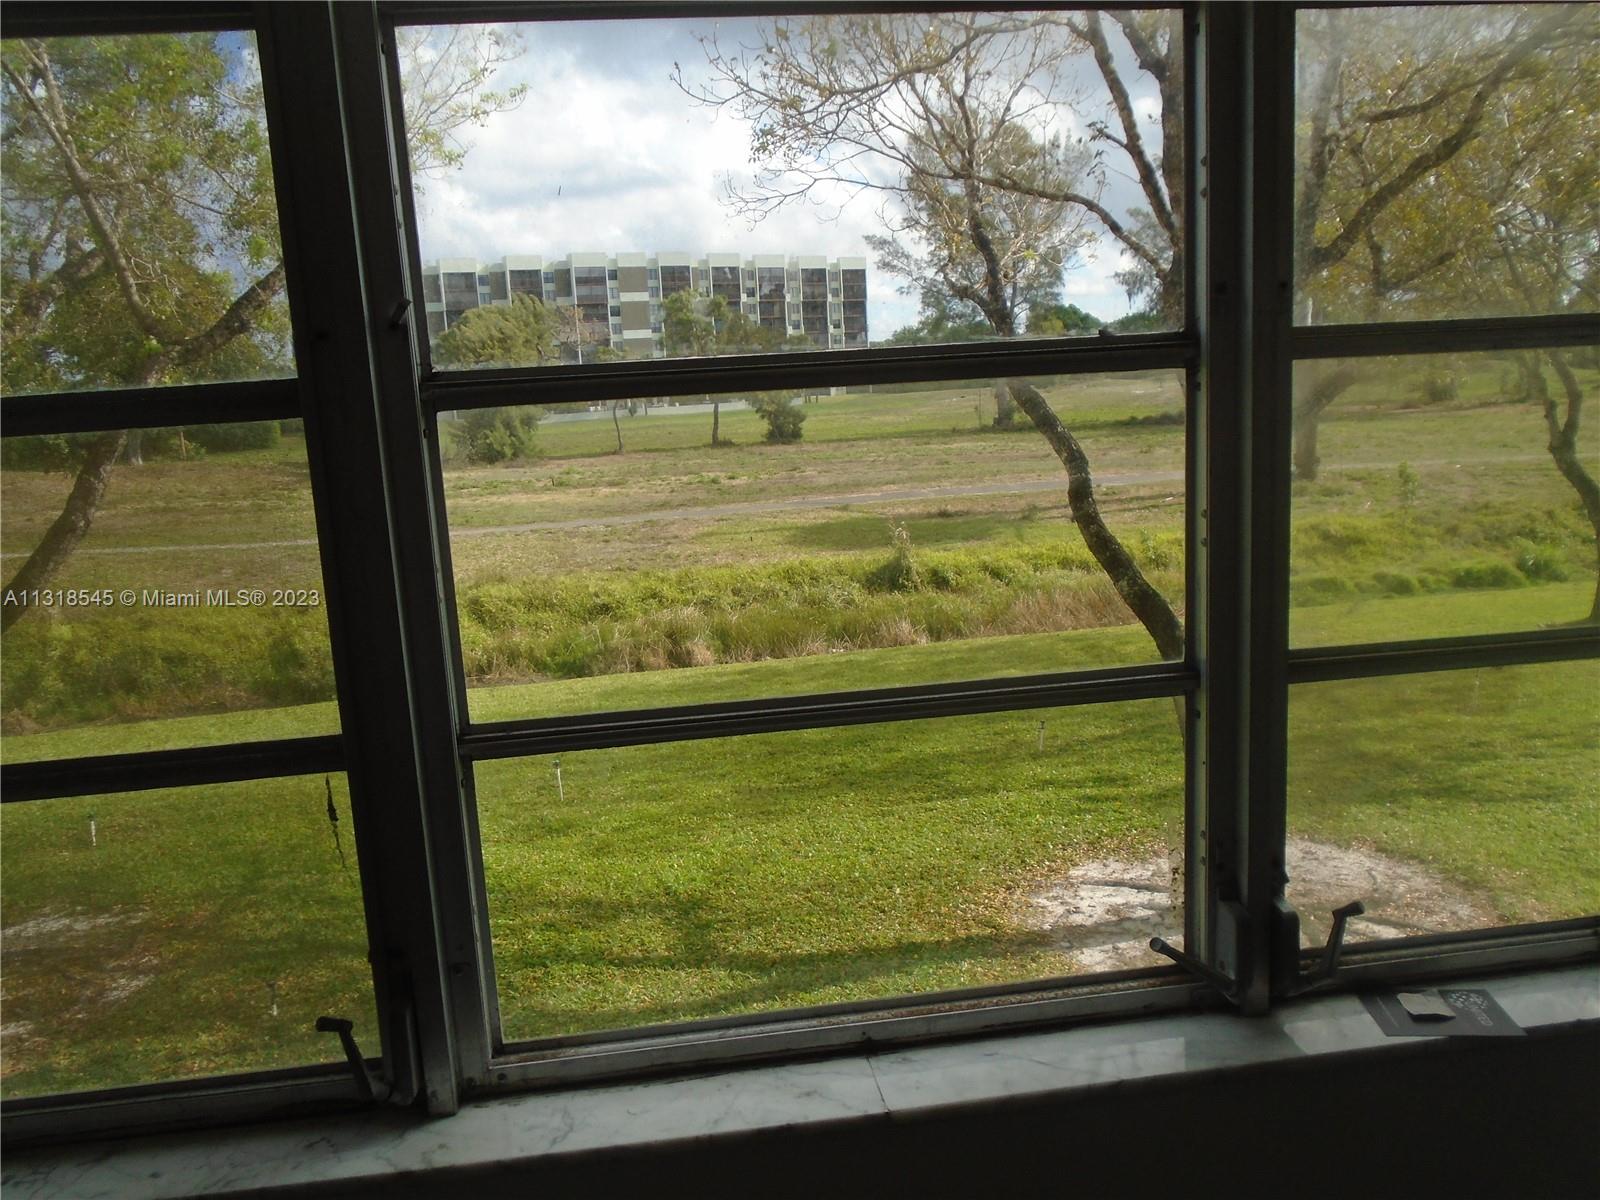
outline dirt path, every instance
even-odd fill
[[[452,527],[451,539],[585,528],[634,525],[656,521],[701,521],[725,517],[995,495],[1015,495],[1065,491],[1065,479],[1054,477],[1040,480],[1013,480],[943,487],[893,489],[837,495],[795,497],[781,500],[736,502],[727,504],[654,509],[646,511],[479,527]],[[157,554],[200,551],[233,551],[316,546],[316,540],[307,538],[260,542],[79,548],[78,555]],[[1101,475],[1095,480],[1099,489],[1183,482],[1182,471],[1155,471]],[[1324,471],[1393,469],[1397,463],[1361,463],[1357,464],[1324,464]],[[1543,455],[1494,458],[1495,463],[1544,461]],[[1464,463],[1418,460],[1412,467],[1460,466]],[[0,553],[0,559],[23,558],[30,552]]]

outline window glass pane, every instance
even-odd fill
[[[1290,635],[1296,645],[1341,644],[1518,631],[1596,619],[1596,535],[1600,520],[1600,425],[1578,417],[1595,399],[1600,365],[1591,351],[1516,352],[1303,362],[1296,366]]]
[[[1570,917],[1600,912],[1600,663],[1590,661],[1321,683],[1294,688],[1290,706],[1288,897],[1309,923],[1307,944],[1324,940],[1331,908],[1360,898],[1367,914],[1351,923],[1351,938],[1366,940]]]
[[[6,438],[0,445],[0,557],[4,568],[6,630],[0,649],[4,759],[15,762],[326,733],[339,727],[303,432],[295,421],[198,426],[97,435]],[[88,516],[88,532],[75,547],[56,528],[64,516]],[[72,497],[103,465],[107,483],[97,503]],[[60,566],[41,583],[33,572],[47,561]]]
[[[6,140],[1,276],[8,299],[3,308],[3,369],[5,394],[280,377],[293,373],[279,231],[254,35],[233,30],[225,33],[6,40],[0,89]]]
[[[441,422],[447,504],[471,716],[483,720],[1103,667],[1180,657],[1184,582],[1184,399],[1180,372],[1009,380],[1000,390],[989,380],[844,390],[685,398],[546,412],[530,407],[449,414]],[[1101,519],[1155,591],[1152,618],[1177,641],[1162,649],[1136,618],[1074,524],[1066,469],[1026,412],[1032,399],[1074,431],[1093,474]]]
[[[4,936],[0,941],[5,989],[3,1091],[9,1098],[342,1060],[338,1038],[313,1031],[318,1015],[351,1018],[365,1054],[379,1054],[355,844],[343,776],[267,780],[120,795],[6,804],[0,811]]]
[[[1595,82],[1600,66],[1600,5],[1503,5],[1306,9],[1297,16],[1296,320],[1304,324],[1595,311],[1600,304],[1595,248],[1600,242],[1600,156],[1600,109]]]
[[[1183,43],[1176,10],[1131,13],[872,13],[406,28],[397,31],[428,310],[446,317],[432,350],[439,367],[589,362],[610,358],[851,347],[1176,328],[1182,324]],[[478,270],[510,273],[510,296],[481,313],[476,292],[452,305],[448,280]],[[476,127],[450,87],[485,66],[492,97]],[[608,279],[623,309],[620,333],[606,319]],[[652,338],[651,300],[666,310],[661,334]]]
[[[1162,965],[1147,940],[1181,934],[1181,903],[1172,903],[1183,809],[1182,744],[1174,701],[1154,701],[759,735],[478,764],[475,770],[502,1028],[511,1039],[1009,982],[1073,972]]]

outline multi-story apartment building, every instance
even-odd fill
[[[436,337],[475,306],[509,303],[513,294],[528,294],[563,309],[574,310],[578,328],[590,344],[605,344],[632,357],[662,356],[663,300],[676,292],[688,290],[704,297],[720,296],[750,319],[786,336],[805,335],[819,348],[864,348],[868,343],[866,263],[865,258],[711,253],[697,258],[686,252],[574,254],[558,259],[510,255],[488,266],[467,258],[444,258],[423,268],[424,297],[430,337]]]

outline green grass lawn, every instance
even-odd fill
[[[1153,701],[587,752],[562,756],[560,793],[550,758],[481,764],[476,775],[503,1027],[510,1038],[1027,978],[1072,970],[1072,962],[1015,919],[1025,889],[1088,858],[1160,853],[1181,812],[1182,762],[1171,703]],[[348,868],[336,857],[320,776],[10,806],[0,810],[0,876],[6,921],[4,1087],[12,1096],[338,1057],[309,1027],[320,1013],[350,1014],[372,1036],[353,841],[341,781],[333,780]],[[1294,695],[1290,826],[1297,832],[1426,864],[1510,921],[1600,910],[1596,801],[1600,791],[1599,664],[1587,662],[1301,687]],[[969,673],[1026,672],[1106,660],[1108,641],[1138,645],[1142,631],[1117,629],[927,645],[486,689],[480,719],[902,683]],[[199,728],[216,738],[262,736],[259,716],[237,715],[72,730],[7,740],[49,757],[187,742]],[[1367,600],[1406,628],[1493,622],[1498,596],[1467,593]],[[1331,641],[1361,640],[1364,610],[1327,604],[1301,614]],[[1534,612],[1562,613],[1583,584],[1554,584],[1516,592]],[[327,705],[273,710],[274,736],[323,728]]]
[[[826,397],[808,407],[805,443],[764,446],[755,415],[728,413],[722,431],[740,444],[710,450],[708,416],[658,413],[625,421],[626,454],[615,456],[610,421],[546,424],[536,461],[445,472],[473,719],[486,721],[1151,662],[1153,649],[1087,556],[1063,500],[1061,469],[1036,433],[982,430],[983,385]],[[564,756],[560,792],[547,759],[483,764],[476,773],[502,1011],[509,1038],[1033,977],[1073,966],[1015,919],[1025,889],[1087,858],[1160,852],[1181,808],[1181,757],[1171,703],[1150,702],[601,751]],[[371,1021],[358,879],[336,856],[321,777],[7,806],[0,813],[5,921],[3,1087],[16,1095],[337,1058],[337,1047],[309,1030],[322,1012]],[[1372,377],[1332,411],[1322,430],[1323,473],[1294,488],[1291,634],[1297,646],[1546,628],[1582,618],[1594,594],[1594,535],[1548,457],[1537,409],[1497,403],[1481,371],[1448,403],[1419,405],[1403,383]],[[1599,665],[1575,663],[1300,687],[1292,698],[1291,829],[1426,866],[1508,922],[1596,911]],[[337,729],[323,608],[79,610],[26,618],[0,651],[0,755],[12,762],[317,734]],[[100,516],[59,583],[78,588],[307,587],[320,578],[303,443],[289,434],[274,449],[117,469]],[[1180,403],[1171,375],[1054,381],[1047,389],[1091,454],[1107,519],[1175,603],[1182,594],[1183,427],[1155,421]],[[10,469],[0,475],[0,550],[25,554],[58,510],[66,478]],[[520,522],[606,520],[551,532],[488,531]],[[1589,423],[1582,451],[1600,472],[1600,424]],[[334,780],[346,853],[354,848],[341,781]],[[890,545],[896,524],[909,534],[909,565]]]

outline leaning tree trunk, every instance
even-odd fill
[[[1293,404],[1293,461],[1296,479],[1310,481],[1317,479],[1320,462],[1318,439],[1321,415],[1359,378],[1356,366],[1346,363],[1308,380],[1303,387],[1296,386]]]
[[[1535,395],[1542,401],[1549,437],[1549,450],[1559,471],[1577,492],[1596,537],[1596,591],[1586,623],[1600,624],[1600,486],[1582,465],[1577,450],[1577,438],[1583,406],[1582,389],[1572,370],[1559,352],[1546,350],[1545,354],[1552,365],[1566,395],[1566,414],[1563,420],[1535,359],[1531,364],[1524,363],[1526,378]]]
[[[1160,654],[1167,660],[1182,660],[1185,650],[1183,625],[1164,597],[1151,585],[1129,552],[1106,525],[1099,512],[1088,461],[1081,446],[1036,388],[1022,380],[1011,380],[1006,383],[1017,404],[1046,439],[1068,473],[1068,498],[1072,517],[1092,554],[1109,578],[1121,598],[1151,635]]]
[[[29,594],[45,588],[50,584],[89,530],[127,436],[126,431],[105,433],[91,443],[62,511],[46,532],[36,548],[8,583],[6,589],[7,602],[0,609],[0,632],[9,630],[31,606]]]
[[[1121,598],[1150,634],[1163,660],[1181,661],[1185,654],[1184,627],[1164,597],[1151,585],[1129,552],[1109,529],[1100,514],[1088,461],[1083,449],[1038,390],[1023,381],[1005,381],[1017,404],[1042,434],[1067,470],[1069,504],[1073,519],[1093,555],[1112,582]],[[1184,904],[1186,844],[1182,832],[1168,835],[1169,897],[1173,913],[1182,913]],[[1188,730],[1184,697],[1172,697],[1180,741],[1187,742]]]

